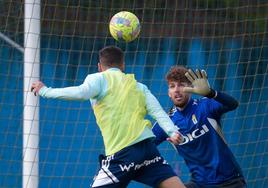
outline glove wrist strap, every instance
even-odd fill
[[[204,97],[210,98],[214,98],[216,95],[216,91],[210,88],[210,90],[209,94],[208,94]]]

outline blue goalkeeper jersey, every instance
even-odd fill
[[[223,113],[227,112],[236,108],[238,104],[236,100],[230,96],[223,93],[218,92],[216,97],[213,99],[204,98],[200,99],[191,99],[183,111],[181,111],[175,107],[172,108],[169,114],[172,120],[184,137],[184,142],[176,146],[177,151],[184,159],[191,173],[192,181],[202,185],[212,185],[219,184],[231,179],[239,177],[243,177],[241,170],[226,142],[223,136],[220,123],[220,119]],[[167,134],[161,129],[157,123],[153,126],[153,131],[156,136],[155,144],[159,144],[167,139]]]

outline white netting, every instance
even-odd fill
[[[268,117],[267,103],[268,99],[268,82],[267,78],[268,60],[268,39],[267,35],[268,9],[268,2],[263,0],[249,1],[234,1],[224,0],[220,1],[200,0],[191,1],[183,0],[169,1],[165,0],[151,1],[126,0],[108,1],[44,0],[41,4],[41,80],[50,87],[63,87],[81,84],[87,74],[97,72],[98,50],[107,45],[113,44],[122,47],[126,53],[126,72],[134,72],[138,80],[146,84],[156,96],[167,111],[172,106],[167,96],[167,87],[164,77],[168,69],[175,64],[182,64],[194,68],[201,67],[207,70],[210,82],[213,87],[231,94],[239,100],[240,104],[238,109],[227,114],[223,120],[224,131],[227,141],[241,166],[248,183],[249,187],[268,187]],[[100,133],[97,128],[89,102],[76,102],[40,99],[39,187],[89,187],[98,166],[98,154],[104,151]],[[23,60],[24,2],[12,0],[2,0],[0,4],[0,131],[0,187],[22,187],[22,182],[23,78]],[[140,20],[142,26],[140,38],[129,44],[117,43],[108,32],[108,23],[112,15],[122,10],[126,10],[135,13]],[[189,173],[183,161],[168,144],[164,144],[160,146],[162,153],[184,181],[189,180]],[[140,184],[132,184],[128,187],[140,187]]]

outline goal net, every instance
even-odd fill
[[[217,1],[205,0],[176,0],[172,1],[162,0],[137,1],[127,0],[107,1],[79,0],[42,0],[41,5],[40,67],[40,79],[49,87],[65,87],[81,84],[88,74],[97,72],[98,52],[103,46],[114,45],[121,47],[126,52],[126,73],[136,73],[136,80],[146,84],[159,101],[167,112],[172,105],[167,95],[167,86],[164,76],[171,66],[178,64],[193,68],[202,68],[206,70],[209,77],[210,84],[217,90],[224,91],[238,99],[240,105],[236,110],[225,115],[222,122],[224,135],[229,145],[241,167],[249,187],[268,188],[268,79],[267,75],[268,67],[268,2],[264,0],[246,1],[240,0],[236,1],[226,0]],[[80,102],[40,99],[39,138],[39,186],[44,188],[51,187],[89,187],[91,182],[99,167],[98,155],[104,152],[102,138],[98,128],[89,102]],[[23,67],[24,8],[24,1],[4,0],[0,2],[0,183],[0,187],[22,187],[23,135]],[[116,13],[123,10],[133,12],[141,21],[141,32],[139,37],[131,43],[118,43],[109,35],[108,25],[110,18]],[[191,176],[183,160],[167,142],[159,146],[160,151],[183,181],[188,181]],[[147,187],[141,184],[132,182],[128,187]]]

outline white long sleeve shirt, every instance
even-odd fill
[[[107,81],[104,76],[100,73],[94,73],[96,74],[91,74],[87,76],[83,83],[79,86],[68,87],[64,88],[49,88],[45,86],[40,89],[39,95],[45,98],[49,98],[71,100],[90,100],[92,106],[105,96],[107,91]],[[137,88],[143,92],[145,96],[146,100],[146,106],[148,114],[159,123],[160,127],[170,136],[173,136],[177,130],[170,118],[162,108],[158,101],[150,91],[144,84],[137,82]],[[136,140],[132,144],[136,143],[147,138],[154,137],[154,135],[149,127],[146,127],[140,137]],[[112,68],[107,71],[119,71],[121,70],[116,68]]]

